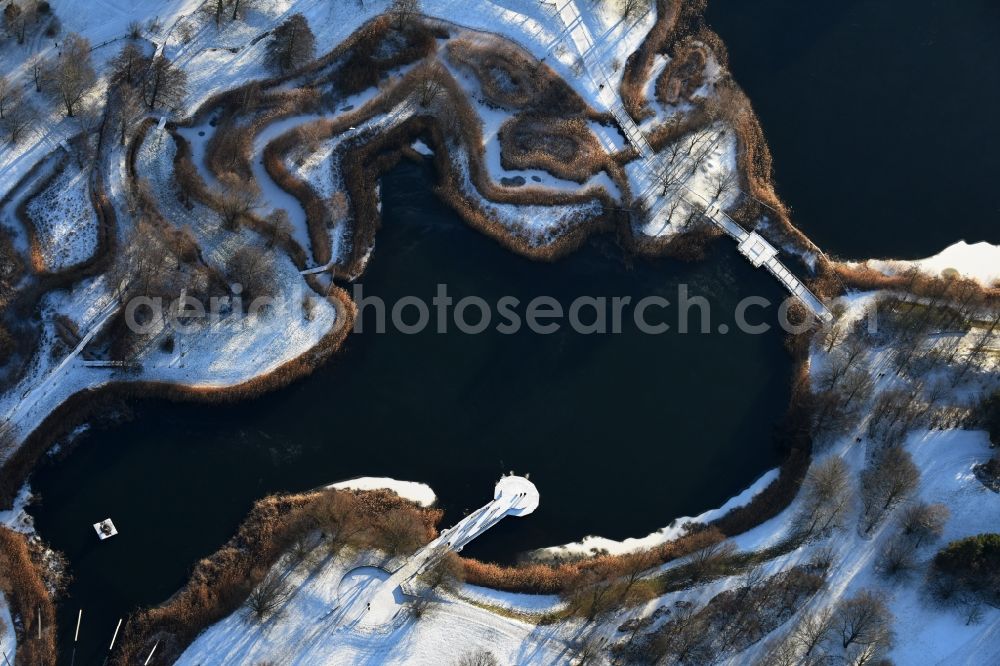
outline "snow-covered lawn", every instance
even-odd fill
[[[344,575],[362,562],[351,556],[333,558],[318,556],[293,567],[283,562],[275,566],[294,593],[276,616],[261,623],[249,619],[245,611],[239,611],[207,629],[184,653],[177,663],[194,665],[211,663],[240,664],[262,663],[351,665],[365,663],[439,666],[457,660],[465,653],[483,650],[491,652],[504,664],[556,664],[569,663],[566,645],[568,638],[557,626],[538,626],[500,615],[450,594],[433,603],[419,619],[406,617],[405,621],[391,625],[387,631],[367,630],[338,626],[332,621],[337,615],[331,612],[343,601],[337,598]],[[457,593],[487,603],[519,608],[520,595],[508,595],[464,586]],[[537,609],[542,608],[534,598],[528,602]]]
[[[6,663],[15,664],[16,646],[16,639],[14,626],[9,607],[2,592],[0,592],[0,659],[4,659]]]
[[[44,254],[47,270],[51,272],[62,270],[91,258],[97,247],[97,219],[90,200],[86,173],[71,162],[40,195],[34,197],[27,207],[27,213],[37,229],[39,246]]]

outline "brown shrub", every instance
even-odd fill
[[[708,62],[708,53],[704,47],[687,41],[679,46],[672,59],[659,75],[655,84],[655,92],[657,100],[665,106],[671,106],[690,99],[695,91],[704,83],[705,68]]]
[[[432,54],[436,48],[435,34],[426,22],[416,19],[400,24],[383,15],[359,31],[347,60],[338,71],[335,81],[340,91],[345,95],[355,94],[378,84],[379,80],[389,71],[409,63],[415,62]]]
[[[17,640],[17,663],[51,665],[56,663],[55,637],[57,632],[55,609],[41,572],[43,565],[36,551],[31,548],[25,535],[0,526],[0,587],[9,603],[12,616],[19,621]],[[41,622],[41,639],[38,638],[39,618]]]
[[[543,594],[557,594],[569,592],[584,581],[593,581],[593,576],[582,572],[598,571],[604,579],[610,580],[629,575],[631,569],[645,570],[646,564],[650,567],[673,560],[703,549],[722,540],[723,536],[717,529],[707,528],[693,531],[686,535],[648,551],[640,551],[617,556],[606,555],[573,561],[549,564],[529,563],[512,566],[504,566],[472,559],[463,559],[466,582],[507,591]]]
[[[474,36],[466,36],[447,42],[447,57],[455,64],[470,71],[477,79],[485,99],[494,105],[514,109],[534,109],[560,116],[575,115],[596,115],[571,87],[550,68],[513,43],[493,35],[479,33]]]
[[[539,169],[547,171],[560,178],[582,183],[595,174],[609,167],[610,159],[585,121],[580,118],[567,118],[526,113],[517,115],[504,123],[498,133],[501,152],[501,165],[508,170]]]

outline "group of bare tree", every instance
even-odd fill
[[[700,610],[689,602],[679,601],[669,610],[668,621],[652,632],[643,635],[634,630],[625,642],[614,646],[613,651],[627,660],[641,663],[674,664],[702,664],[715,663],[744,651],[783,624],[824,585],[825,571],[811,564],[794,567],[773,575],[766,575],[761,567],[750,567],[736,586],[714,595]]]
[[[833,607],[826,607],[803,615],[785,635],[774,638],[765,645],[765,650],[757,662],[760,666],[798,666],[803,664],[845,663],[861,666],[880,662],[894,643],[893,617],[882,595],[863,590],[853,596],[843,599]]]
[[[874,459],[861,473],[861,494],[862,506],[861,529],[864,534],[868,534],[894,509],[908,499],[919,483],[920,473],[909,452],[899,445],[889,445],[881,448],[875,452]]]
[[[892,578],[904,575],[914,570],[917,565],[917,548],[940,538],[949,515],[947,507],[940,504],[930,504],[922,502],[915,502],[904,507],[899,516],[897,532],[889,538],[880,550],[876,563],[876,570],[885,577]]]
[[[96,73],[92,64],[90,54],[91,48],[88,40],[74,33],[70,33],[63,40],[56,55],[48,61],[37,55],[30,57],[28,64],[36,92],[46,92],[64,108],[67,116],[74,117],[81,101],[96,81]],[[10,143],[17,143],[38,120],[38,110],[27,98],[21,86],[4,76],[0,76],[0,124]],[[18,6],[12,2],[5,11],[6,16],[11,8]]]
[[[149,110],[160,108],[174,109],[181,104],[186,94],[187,74],[163,55],[147,56],[140,45],[129,41],[112,61],[112,81],[117,85],[123,99],[128,99],[132,105],[137,107],[140,102]]]
[[[954,276],[943,278],[931,278],[914,268],[903,273],[906,280],[904,288],[910,295],[902,299],[896,296],[884,296],[876,302],[877,324],[876,341],[891,346],[893,350],[893,365],[897,376],[921,377],[933,369],[947,368],[951,374],[951,382],[954,387],[974,368],[980,366],[987,357],[1000,327],[1000,310],[975,281]]]
[[[50,3],[45,0],[9,0],[3,9],[3,26],[7,35],[15,40],[18,45],[24,44],[29,35],[42,32],[49,36],[55,36],[59,31],[59,20],[53,13]]]

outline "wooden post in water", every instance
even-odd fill
[[[109,646],[109,653],[113,648],[122,623],[121,617],[118,622],[111,642]]]
[[[71,658],[71,666],[75,664],[76,645],[78,641],[79,634],[82,617],[82,609],[79,609],[78,618],[74,635],[74,643]]]

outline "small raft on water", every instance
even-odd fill
[[[108,518],[100,522],[94,524],[93,526],[99,537],[102,541],[118,534],[118,532],[114,524],[110,518]]]

